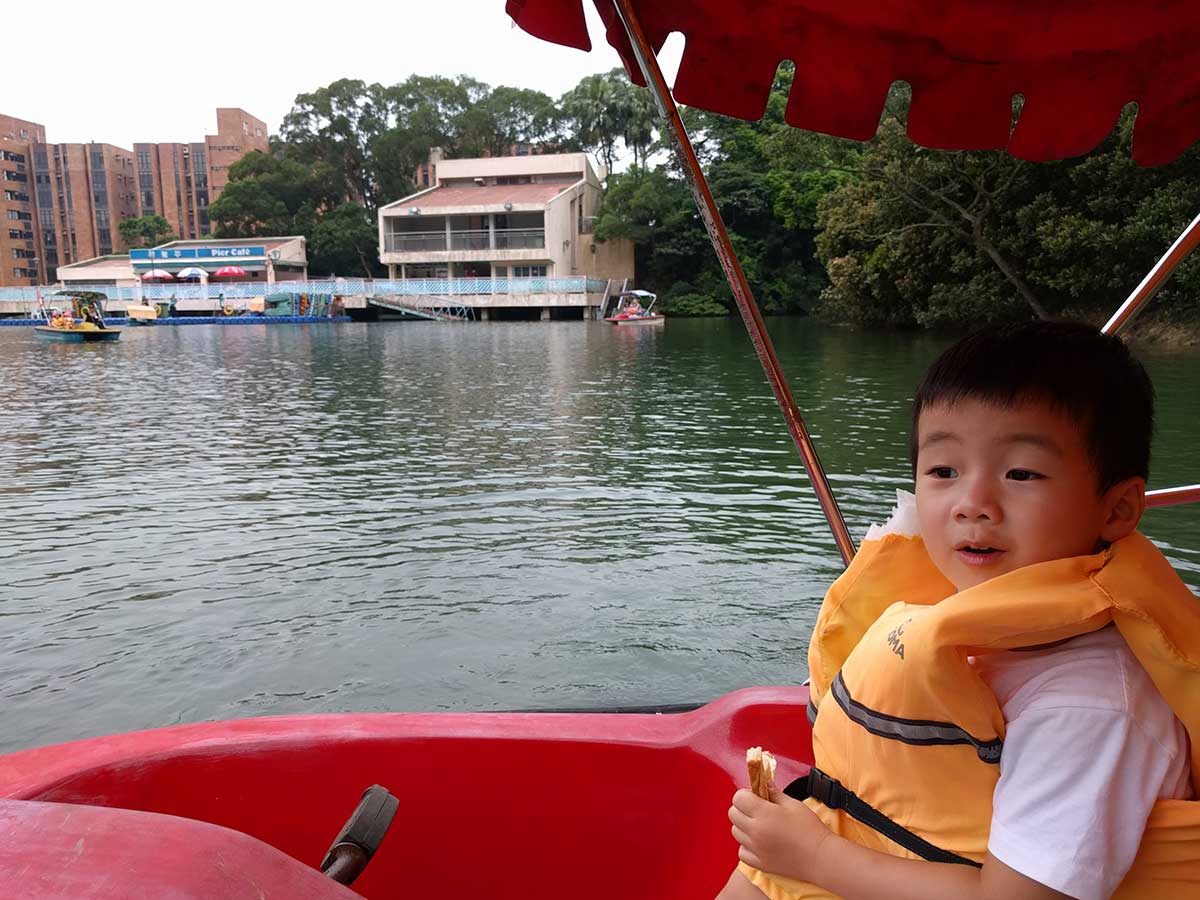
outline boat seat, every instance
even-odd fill
[[[181,900],[362,900],[360,895],[262,841],[232,829],[180,817],[117,808],[32,801],[0,800],[0,872],[4,872],[4,897],[36,897],[40,900],[147,900],[154,897]]]

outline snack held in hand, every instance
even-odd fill
[[[769,799],[769,785],[773,782],[776,769],[776,760],[770,752],[764,750],[760,747],[754,747],[747,750],[746,758],[751,792],[764,799]]]

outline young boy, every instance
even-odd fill
[[[992,741],[985,714],[964,731],[939,716],[901,717],[873,712],[842,680],[873,632],[856,644],[821,701],[814,733],[818,767],[836,764],[846,787],[920,822],[922,807],[943,803],[930,833],[968,846],[977,859],[907,854],[845,817],[773,790],[770,802],[741,789],[728,810],[741,861],[718,900],[841,896],[848,900],[966,898],[1109,898],[1134,864],[1152,808],[1159,799],[1192,797],[1189,743],[1185,729],[1113,621],[1086,606],[1086,624],[1063,625],[1042,607],[1107,600],[1094,586],[1100,567],[1146,579],[1140,560],[1158,551],[1134,533],[1143,511],[1153,417],[1153,387],[1121,341],[1082,324],[1063,322],[986,328],[952,346],[927,370],[914,399],[910,448],[916,482],[915,510],[899,509],[890,529],[919,531],[927,561],[948,581],[940,603],[888,610],[902,616],[874,657],[902,677],[875,678],[875,690],[902,705],[921,692],[954,694],[940,666],[945,659],[967,698],[998,709]],[[941,615],[938,635],[961,633],[969,651],[944,638],[952,653],[923,653],[914,617]],[[961,816],[952,804],[964,777],[985,789]],[[980,620],[994,633],[1013,632],[1007,644],[978,642]],[[1194,654],[1183,669],[1186,691],[1200,691]],[[826,704],[847,721],[821,735]],[[1182,584],[1163,584],[1164,595],[1187,602],[1189,593]],[[1027,614],[1037,645],[1020,642],[1020,628]],[[1119,570],[1110,559],[1128,559],[1131,552],[1139,562]],[[975,814],[983,836],[974,844],[969,836]],[[989,604],[1010,614],[982,619]],[[934,758],[948,760],[939,784]],[[1129,537],[1112,555],[1092,556]],[[1195,621],[1186,620],[1187,640],[1195,640]]]

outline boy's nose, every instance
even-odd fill
[[[958,497],[953,511],[954,517],[958,520],[977,520],[981,519],[997,522],[1000,518],[1000,510],[994,496],[986,485],[978,484],[968,485]]]

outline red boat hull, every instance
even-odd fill
[[[365,787],[379,782],[399,797],[400,811],[373,861],[352,889],[365,897],[486,896],[490,898],[701,898],[717,893],[737,859],[725,814],[732,791],[745,783],[745,748],[761,744],[779,755],[781,784],[800,774],[812,760],[806,688],[755,688],[733,693],[692,712],[677,714],[392,714],[285,717],[198,724],[58,745],[0,757],[0,798],[107,807],[181,817],[131,824],[113,810],[87,810],[86,833],[59,826],[40,828],[35,846],[25,828],[0,828],[0,881],[21,896],[36,885],[36,897],[109,899],[156,896],[164,871],[179,897],[321,897],[354,896],[331,884],[332,893],[300,893],[296,885],[318,863]],[[210,885],[214,858],[247,873],[246,893],[214,893]],[[61,807],[0,801],[0,821],[42,817],[43,824],[62,818]],[[96,890],[86,894],[54,881],[55,872],[91,873]],[[147,833],[159,836],[165,845],[147,853]],[[208,823],[242,834],[221,833],[197,824]],[[224,840],[231,849],[213,855]]]

